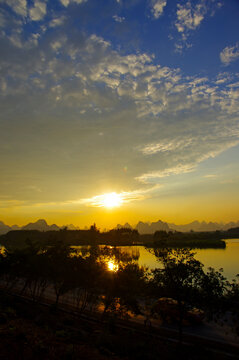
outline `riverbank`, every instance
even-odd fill
[[[138,231],[127,229],[120,229],[102,233],[96,230],[73,230],[51,231],[42,232],[35,230],[27,230],[11,231],[4,235],[0,236],[0,244],[6,247],[7,249],[20,248],[27,246],[29,242],[42,244],[40,246],[45,246],[53,244],[59,241],[70,246],[95,246],[99,245],[114,246],[141,246],[161,248],[165,247],[174,248],[196,248],[200,249],[205,248],[225,248],[226,244],[224,240],[225,235],[220,232],[203,232],[198,233],[194,232],[186,233],[176,232],[156,231],[155,234],[138,234]]]
[[[187,328],[184,333],[182,346],[178,347],[178,332],[171,326],[161,326],[156,320],[152,322],[150,327],[144,325],[140,318],[130,320],[114,319],[108,316],[103,322],[97,314],[81,315],[76,313],[73,307],[62,300],[57,311],[51,306],[51,302],[46,300],[44,304],[33,302],[25,298],[1,292],[0,303],[1,314],[0,319],[0,329],[1,335],[0,350],[2,358],[15,360],[16,354],[20,354],[24,360],[41,358],[42,359],[97,359],[101,360],[110,359],[135,359],[135,360],[160,358],[165,359],[173,359],[177,356],[198,360],[203,358],[218,359],[237,358],[238,344],[233,342],[231,338],[220,332],[213,326],[206,325],[195,328]]]

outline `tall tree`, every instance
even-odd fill
[[[155,255],[160,263],[160,267],[154,270],[152,282],[153,283],[154,295],[161,297],[166,297],[174,299],[176,301],[178,317],[179,340],[181,344],[182,339],[183,320],[189,307],[194,305],[201,288],[201,280],[203,275],[202,264],[194,258],[194,254],[188,249],[154,249]]]

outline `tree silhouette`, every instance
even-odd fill
[[[179,341],[182,342],[183,320],[188,309],[194,305],[201,288],[201,280],[203,275],[202,264],[194,258],[194,253],[187,249],[154,249],[154,253],[161,265],[161,267],[153,270],[153,279],[152,279],[154,294],[159,297],[165,297],[174,299],[176,302],[178,317]],[[157,303],[156,310],[161,310],[157,308],[161,305]]]

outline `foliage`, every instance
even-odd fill
[[[28,241],[27,247],[13,250],[6,250],[4,254],[0,254],[0,278],[2,286],[9,290],[17,290],[37,301],[53,291],[55,296],[56,307],[62,297],[68,295],[80,312],[88,312],[99,309],[99,305],[103,306],[103,317],[110,313],[114,318],[144,313],[143,304],[156,304],[152,308],[152,313],[156,312],[162,315],[165,310],[158,299],[163,298],[172,299],[172,303],[176,304],[177,311],[175,317],[179,326],[179,334],[181,340],[183,322],[190,310],[196,307],[203,310],[209,319],[213,319],[217,316],[223,316],[226,310],[231,310],[232,318],[238,320],[239,281],[230,283],[226,280],[221,271],[216,271],[210,267],[207,272],[203,272],[203,265],[194,257],[194,253],[188,249],[170,249],[156,248],[152,250],[159,261],[159,267],[150,273],[145,268],[139,267],[136,262],[138,254],[130,254],[115,247],[100,247],[96,243],[78,253],[68,246],[65,237],[68,230],[61,230],[61,241],[57,238],[49,244]],[[106,264],[111,259],[116,266],[114,271],[110,271]],[[99,233],[97,229],[91,229],[98,237]],[[124,232],[121,228],[119,232]]]
[[[194,258],[194,254],[188,249],[179,249],[175,250],[171,249],[154,249],[155,256],[156,256],[161,264],[161,267],[153,271],[153,276],[152,283],[155,296],[171,298],[176,300],[178,315],[179,337],[181,342],[182,334],[182,326],[184,317],[189,306],[193,307],[200,291],[201,279],[203,275],[202,264]]]

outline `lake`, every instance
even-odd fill
[[[228,280],[232,280],[239,272],[239,239],[231,239],[226,241],[226,249],[195,249],[192,251],[196,253],[195,258],[201,262],[204,266],[204,272],[208,267],[212,267],[218,270],[223,267],[223,274]],[[146,266],[150,269],[153,269],[159,266],[156,257],[151,253],[143,246],[133,246],[129,247],[120,247],[123,251],[139,253],[139,257],[138,264],[141,266]]]
[[[227,239],[226,242],[226,249],[217,248],[219,249],[195,249],[192,251],[196,253],[195,258],[201,262],[204,266],[205,271],[208,267],[212,267],[218,270],[223,267],[223,274],[228,280],[232,280],[239,272],[239,239]],[[145,266],[149,268],[149,269],[153,269],[159,266],[159,264],[156,258],[153,253],[148,250],[143,246],[126,246],[118,248],[129,253],[139,254],[138,264],[141,266]],[[114,266],[112,262],[108,263],[112,267]],[[81,246],[74,246],[74,248],[81,248]],[[0,246],[0,252],[1,250],[1,244]]]

